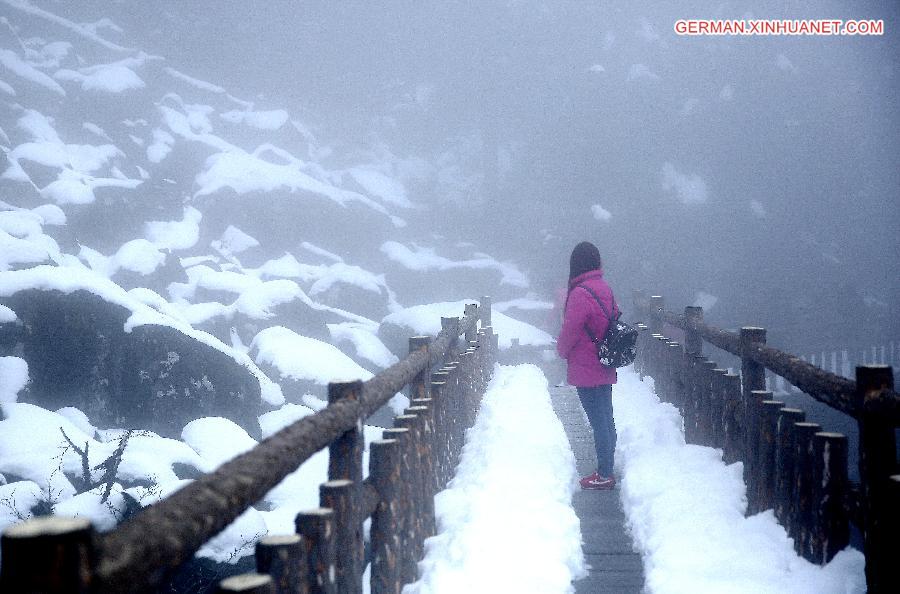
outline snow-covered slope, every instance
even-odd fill
[[[526,297],[530,282],[524,269],[429,229],[426,203],[409,188],[400,160],[382,145],[334,148],[314,121],[305,121],[300,105],[277,105],[235,96],[214,81],[198,80],[185,67],[191,56],[157,56],[141,50],[115,22],[116,5],[110,5],[108,18],[86,24],[61,16],[55,3],[0,0],[0,465],[0,528],[44,510],[89,516],[106,530],[135,508],[158,499],[281,427],[320,406],[329,380],[369,377],[398,360],[398,345],[385,344],[380,329],[419,311],[433,317],[462,314],[462,300],[489,293],[507,301]],[[327,454],[318,455],[201,552],[210,559],[235,561],[250,553],[256,536],[287,529],[298,508],[315,506]],[[110,457],[124,440],[123,460],[107,494],[103,485],[87,489],[100,475],[82,477],[80,447],[92,465]],[[495,312],[498,327],[539,346],[551,340],[542,330]],[[406,323],[408,333],[435,330]],[[152,432],[140,419],[153,418]]]

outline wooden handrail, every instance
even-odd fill
[[[797,356],[764,344],[752,344],[746,349],[742,344],[738,333],[721,329],[695,320],[690,322],[685,316],[666,310],[654,311],[650,300],[638,298],[634,301],[637,311],[645,315],[658,318],[663,322],[687,332],[693,331],[712,345],[737,357],[746,357],[785,379],[790,383],[819,401],[854,418],[858,418],[861,406],[856,396],[857,389],[854,381],[829,372],[803,360]],[[900,402],[900,396],[895,392],[886,391],[883,398],[885,410],[899,420],[896,402]]]
[[[488,324],[491,316],[467,305],[465,318],[443,318],[441,332],[433,339],[411,339],[422,346],[366,382],[329,385],[329,404],[321,410],[297,421],[157,503],[146,508],[110,532],[99,535],[81,525],[74,532],[77,538],[67,537],[73,557],[86,567],[56,580],[60,592],[86,587],[93,592],[151,591],[212,538],[323,447],[332,447],[329,481],[322,486],[343,509],[310,511],[302,522],[298,516],[298,532],[304,525],[315,534],[318,523],[335,523],[337,531],[351,536],[354,526],[373,513],[395,513],[384,506],[384,496],[414,496],[411,491],[388,486],[385,480],[396,480],[394,466],[407,459],[422,476],[418,480],[432,491],[449,477],[424,476],[426,469],[434,476],[439,469],[446,475],[445,463],[424,466],[418,458],[420,453],[389,449],[401,442],[385,441],[372,461],[389,476],[373,476],[365,482],[361,478],[361,423],[407,385],[415,387],[413,414],[431,416],[427,424],[416,415],[405,443],[430,453],[435,414],[453,420],[445,410],[447,397],[467,401],[457,406],[478,405],[461,383],[458,395],[447,389],[439,409],[432,409],[430,399],[424,399],[432,370],[454,352],[461,336],[478,338],[477,344],[493,352],[497,340]],[[3,533],[4,560],[20,558],[16,551],[53,550],[52,535],[47,546],[45,535],[54,531],[54,518],[29,532],[29,522]],[[46,573],[42,558],[14,568],[5,562],[0,570],[0,586],[13,588],[36,582],[25,574],[29,571]],[[341,578],[351,584],[362,576],[360,566],[340,566]],[[448,458],[462,445],[458,428],[441,431],[454,438],[454,448],[444,448]],[[421,542],[433,526],[417,529],[414,539]],[[484,354],[477,361],[482,367],[490,364],[491,355]],[[450,365],[448,377],[458,382],[455,364]],[[380,530],[393,528],[380,519]],[[349,444],[350,450],[343,452],[337,444]],[[310,560],[320,554],[310,549]],[[467,353],[476,352],[466,341]],[[352,565],[363,562],[354,556]],[[481,301],[490,308],[489,297]],[[478,376],[490,372],[479,368]],[[469,364],[466,373],[474,373]],[[483,331],[477,330],[480,319]]]
[[[893,386],[893,370],[886,365],[857,366],[856,382],[829,372],[765,344],[766,332],[764,328],[742,327],[739,334],[705,324],[700,307],[686,307],[683,316],[665,310],[663,297],[635,293],[635,308],[648,322],[636,324],[641,331],[635,367],[642,377],[652,375],[657,396],[677,406],[683,416],[685,436],[687,442],[722,448],[725,462],[743,461],[749,514],[772,508],[794,542],[796,551],[809,560],[823,565],[849,543],[849,522],[856,522],[863,532],[866,561],[866,580],[869,593],[888,592],[900,579],[900,572],[891,555],[896,546],[896,430],[900,425],[900,397]],[[859,486],[848,484],[847,438],[806,421],[804,411],[787,407],[766,389],[765,370],[772,371],[822,403],[857,420],[859,432]],[[741,359],[741,376],[727,374],[702,355],[704,341]],[[665,336],[672,327],[684,331],[684,345]]]

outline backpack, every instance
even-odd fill
[[[591,340],[596,345],[598,358],[602,365],[615,368],[627,366],[633,362],[636,356],[636,345],[638,332],[635,327],[620,320],[621,311],[614,318],[609,315],[601,300],[595,292],[585,285],[577,285],[588,291],[598,304],[610,323],[603,338],[599,340],[585,324],[584,328]]]

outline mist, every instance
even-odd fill
[[[129,11],[141,42],[202,78],[221,81],[244,94],[304,111],[335,145],[359,151],[385,150],[433,172],[423,180],[417,171],[405,172],[425,230],[477,241],[484,250],[521,263],[544,294],[565,281],[568,253],[576,242],[590,239],[601,247],[608,276],[625,303],[632,288],[661,292],[675,309],[694,302],[699,291],[718,298],[706,317],[730,327],[749,323],[767,326],[773,339],[794,348],[882,341],[897,336],[898,262],[898,146],[897,5],[890,2],[845,3],[822,1],[805,4],[801,12],[780,2],[643,4],[626,8],[605,3],[512,1],[485,3],[272,2],[265,11],[245,2],[162,3],[163,26],[141,28],[148,7]],[[678,37],[672,27],[679,18],[827,18],[883,18],[886,35],[875,37]],[[442,167],[460,174],[451,180],[432,171]],[[594,204],[609,215],[594,216]]]

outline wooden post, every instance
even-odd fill
[[[711,384],[711,396],[709,404],[709,445],[716,448],[724,449],[724,426],[723,417],[725,393],[725,376],[728,370],[717,367],[711,370],[712,377]]]
[[[434,468],[431,443],[433,439],[433,422],[430,399],[420,399],[413,401],[414,406],[407,408],[405,412],[409,415],[416,415],[416,429],[419,435],[417,455],[420,463],[420,484],[422,503],[422,517],[420,537],[424,543],[424,539],[434,535],[436,530],[434,503]]]
[[[359,498],[354,496],[354,482],[342,479],[329,481],[320,485],[320,505],[334,510],[334,538],[336,554],[336,585],[338,593],[357,594],[361,593],[361,584],[363,553],[363,542],[361,532],[361,512],[355,504]]]
[[[636,357],[634,365],[634,369],[639,374],[639,378],[642,382],[646,374],[646,347],[648,332],[648,328],[644,323],[639,323],[635,325],[638,331],[638,336],[636,346]]]
[[[819,432],[813,436],[814,461],[813,472],[814,502],[813,525],[811,547],[817,563],[824,565],[849,544],[849,518],[845,503],[848,490],[847,465],[847,437],[839,433]]]
[[[408,396],[410,400],[428,397],[428,379],[431,366],[427,366],[413,378],[410,383]],[[411,354],[417,351],[428,351],[433,338],[426,336],[416,336],[409,338],[409,353]]]
[[[775,501],[774,509],[777,520],[790,534],[790,523],[792,519],[790,514],[791,502],[793,498],[794,478],[795,467],[794,456],[795,423],[805,421],[805,414],[801,409],[787,408],[781,408],[779,413],[776,427],[775,448],[775,475],[774,479]]]
[[[94,531],[88,519],[47,516],[34,518],[7,528],[2,535],[2,563],[0,574],[0,591],[6,592],[77,593],[88,593],[91,589],[95,564]]]
[[[410,509],[412,510],[412,516],[409,521],[408,528],[409,541],[408,545],[416,562],[422,557],[422,548],[424,527],[426,519],[425,501],[423,495],[423,475],[420,443],[422,438],[418,415],[412,414],[406,414],[395,417],[395,426],[399,428],[405,428],[409,430],[408,437],[406,443],[409,472],[407,476]]]
[[[450,396],[449,400],[450,418],[451,471],[454,471],[458,463],[463,443],[465,430],[462,419],[462,394],[460,362],[457,359],[448,363],[445,369],[449,372],[450,386]]]
[[[223,579],[219,584],[216,592],[221,594],[230,593],[255,594],[275,594],[276,590],[271,576],[257,573],[247,573]]]
[[[337,594],[336,586],[335,547],[335,520],[333,510],[328,508],[316,508],[298,514],[295,519],[296,532],[302,536],[306,550],[310,589],[310,594]]]
[[[441,317],[441,325],[442,331],[449,331],[452,337],[453,337],[449,344],[446,352],[448,358],[453,356],[452,354],[456,352],[459,333],[459,317]]]
[[[362,419],[360,419],[356,427],[346,432],[329,445],[329,465],[328,474],[329,480],[345,479],[358,483],[362,482],[362,458],[364,446],[364,441],[362,433]],[[349,382],[333,382],[328,384],[328,403],[332,404],[344,400],[350,400],[358,402],[362,389],[362,381],[353,381]]]
[[[661,387],[657,385],[657,380],[660,376],[659,371],[660,366],[658,349],[660,340],[664,336],[658,333],[654,333],[649,337],[647,353],[648,355],[648,373],[654,380],[654,390],[658,395],[661,391]]]
[[[414,556],[413,537],[415,518],[417,514],[416,501],[413,495],[411,460],[413,456],[411,434],[410,430],[402,427],[397,427],[383,431],[384,440],[396,440],[400,465],[400,481],[394,486],[397,494],[396,503],[397,531],[399,542],[398,561],[401,583],[410,583],[416,580],[418,558]]]
[[[269,575],[272,579],[274,594],[307,594],[309,590],[307,581],[308,571],[306,564],[306,548],[301,536],[296,534],[267,536],[257,542],[255,550],[256,567],[259,574]]]
[[[745,482],[749,487],[754,478],[752,465],[753,457],[749,455],[755,451],[755,445],[758,440],[757,426],[754,425],[755,421],[754,414],[750,409],[752,405],[751,392],[765,390],[765,367],[750,359],[746,354],[753,344],[766,342],[766,329],[755,327],[742,327],[740,331],[741,356],[742,399],[746,422],[744,454]],[[748,490],[748,496],[753,492]]]
[[[670,364],[670,352],[668,347],[669,339],[664,336],[659,336],[657,345],[655,345],[659,358],[659,362],[658,377],[654,377],[654,382],[657,387],[657,393],[662,401],[667,402],[671,402],[672,394],[672,376]]]
[[[795,550],[805,557],[808,546],[814,506],[812,501],[813,489],[812,481],[813,447],[812,436],[822,429],[818,424],[807,422],[795,423],[794,457],[795,469],[794,478],[795,482],[791,527],[795,532],[789,535],[794,539]]]
[[[400,594],[403,585],[400,572],[399,556],[401,543],[399,533],[401,496],[400,455],[399,443],[395,440],[378,440],[370,443],[370,470],[369,475],[380,497],[378,506],[372,516],[370,535],[372,557],[371,564],[371,594]]]
[[[678,342],[671,341],[666,344],[669,380],[669,387],[670,393],[668,401],[677,407],[681,407],[680,400],[680,396],[683,388],[681,375],[682,347]]]
[[[859,434],[859,471],[861,484],[864,548],[866,559],[866,578],[869,593],[888,592],[900,582],[900,567],[894,554],[897,534],[888,531],[889,517],[896,514],[897,500],[889,497],[891,476],[898,473],[896,454],[896,436],[897,418],[891,419],[875,411],[876,405],[886,397],[883,393],[894,389],[893,371],[890,366],[857,366],[856,371],[857,402]]]
[[[478,308],[478,312],[480,317],[481,328],[492,327],[492,298],[489,296],[482,296],[480,300],[480,304]]]
[[[469,325],[465,333],[465,342],[470,343],[476,339],[477,329],[475,325]],[[478,305],[473,303],[467,303],[464,307],[464,315],[467,317],[478,314]]]
[[[685,321],[685,350],[691,354],[698,355],[702,353],[702,338],[699,332],[694,328],[694,324],[702,323],[703,319],[703,312],[702,307],[694,306],[687,306],[684,311]]]
[[[446,389],[447,372],[441,371],[432,374],[431,392],[434,403],[435,417],[435,461],[437,465],[438,481],[438,490],[443,490],[450,478],[450,449],[448,425],[448,393]]]
[[[740,376],[736,374],[725,374],[724,379],[724,409],[723,413],[724,423],[723,427],[725,443],[723,458],[726,463],[730,464],[741,459],[743,447],[742,425],[743,421],[743,408],[741,400],[741,383]]]
[[[712,402],[715,397],[715,380],[714,369],[717,367],[715,362],[704,358],[701,368],[701,382],[697,402],[698,443],[705,446],[711,446],[713,442],[713,435],[715,431],[711,414],[712,408]]]
[[[651,334],[661,334],[663,326],[663,319],[662,315],[665,308],[664,298],[659,295],[654,295],[650,297],[650,306],[649,327]]]
[[[748,514],[754,514],[761,510],[759,506],[760,482],[760,463],[762,420],[762,402],[772,399],[772,393],[765,390],[752,390],[749,395],[746,403],[747,421],[747,431],[744,456],[745,468],[745,483],[747,487],[748,501]]]
[[[775,504],[774,490],[775,474],[775,438],[780,411],[784,406],[784,402],[770,399],[760,401],[760,425],[757,464],[757,488],[756,505],[758,511],[774,508]]]

